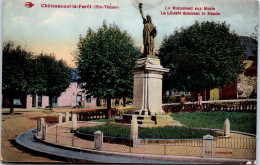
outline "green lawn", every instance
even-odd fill
[[[181,122],[181,124],[185,125],[192,128],[165,127],[145,128],[139,128],[139,138],[158,138],[174,139],[197,138],[201,138],[203,135],[210,134],[214,136],[220,136],[214,132],[192,129],[195,128],[208,128],[223,129],[224,121],[228,118],[231,126],[231,130],[244,132],[256,134],[256,113],[240,112],[193,112],[191,113],[176,113],[172,114],[173,119]],[[120,124],[116,124],[110,123],[115,121],[115,117],[111,119],[105,119],[95,120],[96,121],[103,122],[107,123],[104,125],[93,127],[79,128],[78,130],[83,133],[92,134],[96,131],[99,130],[103,132],[105,136],[124,137],[129,137],[130,131],[130,127]]]
[[[191,127],[202,128],[210,128],[223,129],[223,125],[225,120],[228,118],[230,122],[231,130],[244,132],[256,134],[256,113],[242,112],[193,112],[191,113],[176,113],[172,114],[173,119],[176,120],[180,121],[182,125],[183,124]]]

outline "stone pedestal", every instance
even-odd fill
[[[94,149],[97,150],[102,150],[103,148],[103,133],[101,131],[98,131],[94,132]]]
[[[230,135],[230,123],[228,119],[226,119],[224,123],[224,136],[229,137]]]
[[[179,126],[180,122],[173,120],[171,116],[165,114],[164,110],[162,108],[162,83],[163,73],[169,72],[169,69],[164,68],[160,65],[160,61],[158,58],[146,57],[137,60],[136,65],[133,70],[134,78],[133,104],[133,106],[137,120],[138,125],[149,126],[165,126],[170,125]],[[122,122],[126,123],[130,123],[134,115],[123,115]]]
[[[210,158],[214,157],[214,137],[210,135],[206,135],[204,136],[203,137],[203,158]]]
[[[137,114],[142,115],[161,115],[165,113],[162,109],[162,74],[166,72],[169,72],[169,69],[163,68],[160,64],[160,60],[156,58],[145,57],[145,58],[138,59],[136,65],[133,70],[134,78],[134,82],[133,103],[133,107],[136,111]]]
[[[133,141],[133,146],[138,145],[138,124],[136,116],[133,116],[132,120],[131,121],[131,138]]]
[[[166,125],[171,126],[179,126],[181,125],[179,121],[173,120],[173,118],[171,116],[167,115],[153,115],[155,116],[151,116],[152,121],[155,121],[155,124],[158,126],[168,126]]]
[[[47,138],[47,126],[48,128],[47,124],[43,124],[42,136],[42,140],[46,140]]]
[[[37,120],[37,136],[39,136],[40,128],[41,124],[40,126],[40,120]]]
[[[62,124],[62,113],[59,113],[58,116],[58,124]]]
[[[66,112],[65,118],[65,122],[69,122],[69,112]]]
[[[40,118],[37,122],[37,134],[38,136],[42,136],[44,124],[45,124],[45,119],[44,118]]]
[[[77,115],[76,114],[72,114],[72,132],[75,132],[77,128]]]

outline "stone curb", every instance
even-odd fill
[[[81,159],[81,158],[66,155],[62,154],[57,154],[52,152],[44,151],[40,148],[32,148],[26,145],[24,145],[24,142],[20,141],[20,138],[25,135],[35,131],[35,129],[32,129],[17,136],[15,139],[16,144],[24,150],[36,155],[41,156],[45,156],[52,159],[64,160],[69,162],[76,163],[125,163],[133,163],[158,164],[170,164],[168,163],[175,164],[184,164],[181,162],[172,162],[160,160],[144,159],[138,159],[134,158],[132,159],[128,157],[118,156],[113,155],[111,156],[103,154],[99,154],[104,156],[97,156],[99,155],[93,157],[93,155],[97,155],[95,153],[87,152],[81,150],[78,153],[84,153],[92,155],[92,159],[88,159],[90,158],[88,156]],[[62,149],[63,148],[67,150],[67,152],[69,147],[57,145],[52,145],[57,147],[52,147],[58,149],[58,148]],[[35,135],[30,135],[32,136],[30,137],[34,139]],[[100,157],[103,157],[103,160],[100,160]],[[30,141],[35,142],[35,141],[31,139],[30,139]],[[75,151],[79,151],[79,150],[74,149]],[[46,145],[44,146],[49,146],[50,148],[50,145]],[[70,151],[73,151],[73,149],[70,149]],[[107,157],[109,160],[111,161],[107,161]],[[37,143],[40,144],[44,144],[42,143]],[[117,160],[117,161],[114,160],[118,159]],[[105,160],[104,158],[105,155]]]
[[[116,152],[104,151],[100,151],[88,149],[78,148],[80,147],[74,147],[66,145],[61,145],[45,141],[45,140],[38,139],[36,135],[35,138],[39,142],[56,147],[74,150],[77,151],[81,151],[88,152],[96,154],[101,154],[111,156],[119,156],[131,158],[147,159],[160,160],[172,161],[200,163],[241,163],[245,164],[248,160],[244,159],[235,159],[215,158],[208,158],[196,157],[182,156],[162,155],[143,154],[125,153]]]
[[[44,152],[39,149],[38,150],[34,148],[32,148],[23,144],[19,139],[21,136],[27,133],[32,131],[32,132],[36,129],[32,129],[32,130],[27,131],[19,135],[15,138],[15,141],[18,146],[24,150],[22,151],[28,151],[28,152],[38,156],[45,156],[51,159],[63,161],[65,160],[66,161],[74,163],[100,163],[96,161],[97,162],[91,161],[87,161],[83,159],[74,159],[70,157],[67,157],[64,155],[55,154],[50,152],[45,152],[47,151]]]
[[[230,133],[235,133],[245,135],[256,137],[256,134],[254,134],[243,132],[230,130]],[[218,129],[204,128],[198,128],[196,129],[208,130],[219,131],[224,132],[224,130],[222,129]]]

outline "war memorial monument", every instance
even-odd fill
[[[176,125],[180,125],[179,121],[174,121],[170,116],[165,114],[164,110],[162,108],[162,80],[163,76],[162,76],[165,72],[169,72],[169,69],[161,67],[160,61],[156,55],[155,57],[154,48],[154,39],[157,33],[156,26],[153,25],[151,16],[147,15],[145,19],[142,9],[142,5],[143,4],[139,3],[139,7],[144,26],[143,31],[143,44],[144,48],[142,58],[138,59],[135,66],[132,71],[134,76],[133,106],[133,108],[135,111],[135,115],[123,115],[123,121],[129,124],[132,118],[136,117],[139,125],[146,126],[157,126]]]

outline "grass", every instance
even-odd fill
[[[205,130],[200,130],[192,128],[180,127],[176,127],[166,126],[168,127],[164,127],[144,128],[140,127],[139,130],[139,137],[141,138],[145,138],[166,139],[186,139],[201,138],[205,135],[207,134],[211,134],[213,136],[218,136],[223,135],[217,133],[213,131]],[[88,134],[92,134],[97,131],[99,130],[103,132],[104,136],[121,137],[129,137],[130,133],[130,126],[123,125],[119,124],[107,123],[106,124],[98,126],[92,127],[82,127],[78,129],[79,132]]]
[[[181,139],[196,138],[200,138],[206,134],[210,134],[214,136],[220,136],[213,131],[199,130],[194,128],[208,128],[223,129],[224,121],[228,118],[231,126],[231,130],[244,132],[256,134],[256,113],[242,112],[193,112],[191,113],[176,113],[171,116],[176,120],[180,121],[184,125],[188,126],[190,128],[178,127],[165,127],[143,128],[139,128],[139,137],[142,138],[170,139]],[[111,119],[106,119],[94,120],[100,122],[104,122],[107,124],[99,126],[80,128],[79,131],[83,133],[92,134],[96,131],[99,130],[103,132],[105,136],[122,137],[129,137],[130,131],[130,127],[123,125],[110,123],[115,121],[115,117]]]
[[[223,125],[225,120],[228,118],[230,122],[230,124],[231,130],[244,132],[256,134],[256,113],[242,112],[193,112],[191,113],[182,113],[172,114],[173,119],[176,120],[180,121],[181,123],[190,127],[201,128],[208,128],[223,129]]]

